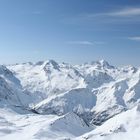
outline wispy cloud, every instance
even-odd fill
[[[87,41],[70,41],[66,43],[68,43],[68,44],[81,45],[93,45],[93,42]]]
[[[123,8],[116,11],[109,12],[104,14],[105,15],[109,16],[113,16],[126,17],[136,16],[140,16],[140,7],[138,8],[132,7],[130,8]]]
[[[88,17],[86,18],[99,17],[104,17],[102,16],[109,17],[131,17],[140,16],[140,7],[131,7],[127,8],[123,8],[119,9],[106,12],[102,13],[90,13],[84,16]]]
[[[125,23],[129,24],[132,23],[136,24],[137,22],[137,25],[140,21],[140,7],[125,7],[117,9],[116,9],[103,12],[97,13],[86,13],[82,14],[82,13],[78,15],[71,17],[67,17],[62,20],[63,22],[67,24],[71,24],[84,25],[88,23],[89,24],[96,25],[98,22],[101,26],[101,24],[118,24]],[[84,42],[83,44],[85,44]]]
[[[138,41],[140,41],[140,36],[136,36],[132,37],[128,37],[129,40]]]
[[[67,44],[77,45],[88,46],[101,45],[106,43],[99,41],[90,42],[92,41],[68,41]]]

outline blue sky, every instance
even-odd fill
[[[59,62],[68,62],[73,64],[102,59],[104,59],[115,65],[126,65],[131,64],[135,66],[140,66],[140,0],[0,0],[0,62],[1,64],[5,63],[6,64],[19,62],[36,61],[49,59],[53,59]]]

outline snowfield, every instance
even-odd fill
[[[72,65],[65,63],[58,63],[53,60],[49,60],[45,61],[41,61],[36,63],[28,63],[9,65],[5,66],[1,65],[0,68],[0,140],[18,139],[23,140],[96,140],[116,140],[120,139],[125,140],[139,140],[140,138],[140,69],[131,66],[117,67],[112,66],[107,62],[103,60],[79,65]]]
[[[37,115],[32,113],[28,114],[29,113],[23,114],[19,114],[8,109],[8,110],[5,108],[1,109],[0,110],[0,139],[5,140],[13,139],[30,140],[35,140],[37,139],[46,140],[60,139],[73,138],[81,135],[92,130],[92,128],[87,126],[83,120],[75,114],[73,113],[69,113],[63,116],[49,115]]]

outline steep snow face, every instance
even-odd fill
[[[23,88],[34,94],[38,95],[39,93],[44,99],[47,97],[55,94],[59,94],[70,90],[76,88],[82,88],[86,86],[84,80],[84,79],[80,73],[72,66],[68,64],[59,64],[52,60],[49,60],[49,61],[34,63],[36,64],[29,63],[21,64],[10,66],[9,67],[21,81]]]
[[[1,65],[0,68],[0,106],[4,106],[5,104],[6,103],[10,105],[10,104],[15,105],[19,105],[20,103],[20,102],[19,98],[17,94],[18,90],[19,89],[21,88],[20,81],[14,76],[12,72],[5,67],[6,66]]]
[[[10,103],[8,102],[15,104],[17,104],[18,100],[17,96],[16,95],[13,90],[4,79],[0,77],[0,103],[1,101],[0,105],[3,106],[5,102]]]
[[[131,76],[131,79],[130,77],[128,83],[129,87],[126,92],[124,96],[124,99],[128,107],[129,105],[130,109],[132,107],[138,103],[140,102],[140,93],[139,95],[140,89],[140,71],[139,69],[136,73]]]
[[[18,107],[25,108],[27,108],[30,103],[33,102],[33,98],[25,92],[24,91],[22,88],[22,85],[20,84],[20,80],[16,78],[12,72],[4,66],[0,66],[0,107],[2,107],[6,106],[14,109]]]
[[[140,70],[130,66],[119,68],[110,65],[104,60],[88,63],[81,65],[77,65],[73,66],[65,63],[58,64],[58,63],[52,60],[42,61],[35,63],[28,63],[13,65],[8,67],[15,75],[20,81],[23,89],[24,93],[30,96],[30,101],[28,98],[28,103],[33,110],[43,114],[55,114],[62,115],[68,113],[69,111],[73,111],[85,117],[82,119],[84,119],[91,123],[97,124],[99,125],[111,117],[136,105],[139,101],[139,90]],[[88,113],[87,115],[84,113]]]
[[[0,139],[4,140],[13,139],[28,140],[46,140],[44,139],[51,140],[62,140],[67,139],[74,138],[92,130],[93,128],[90,127],[86,125],[86,123],[78,116],[74,113],[69,113],[63,116],[47,115],[28,114],[19,114],[9,109],[5,108],[0,108]]]
[[[94,116],[92,122],[97,125],[100,124],[109,118],[125,110],[127,107],[123,98],[123,97],[125,93],[128,88],[126,81],[122,80],[124,81],[112,82],[102,87],[97,89],[94,89],[93,92],[97,97],[97,101],[95,106],[93,107],[92,111]]]
[[[84,76],[85,78],[86,84],[87,82],[87,87],[90,89],[99,87],[105,83],[107,83],[113,81],[113,78],[110,76],[105,72],[97,71],[98,70],[94,70]]]
[[[81,135],[92,130],[94,128],[87,126],[87,125],[81,118],[74,113],[72,112],[69,113],[63,116],[51,123],[51,129],[54,131],[59,132],[68,133],[72,136],[70,137],[76,137]]]
[[[21,87],[20,82],[20,80],[16,78],[12,72],[4,66],[2,65],[0,65],[0,77],[4,79],[5,79],[6,82],[12,86],[16,88],[17,86],[18,88]]]
[[[91,92],[87,89],[75,89],[68,92],[61,94],[57,96],[53,96],[52,98],[47,98],[49,99],[44,100],[35,106],[34,109],[39,113],[52,114],[56,114],[60,115],[65,114],[69,112],[76,112],[78,114],[82,114],[86,112],[86,111],[90,111],[92,109],[96,102],[96,96]]]
[[[17,136],[24,140],[33,139],[37,139],[42,140],[46,139],[50,140],[55,139],[59,140],[70,139],[90,139],[103,140],[107,139],[114,140],[117,138],[120,139],[121,136],[125,138],[132,130],[131,139],[138,140],[134,135],[139,135],[140,109],[139,102],[140,104],[140,70],[131,66],[117,68],[108,64],[109,63],[103,60],[81,65],[72,65],[65,63],[58,63],[52,60],[47,61],[42,61],[35,63],[28,63],[12,65],[6,67],[0,65],[0,137],[4,140],[11,139],[15,139]],[[7,124],[9,127],[5,127]]]
[[[132,139],[137,140],[139,139],[140,125],[140,105],[138,104],[137,106],[132,109],[122,113],[114,117],[107,121],[102,125],[94,130],[88,133],[77,139],[78,140],[94,140],[92,139],[107,140],[105,139],[114,140],[120,139],[127,140]]]

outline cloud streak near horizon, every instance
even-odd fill
[[[68,41],[67,44],[76,45],[88,46],[92,46],[105,44],[105,42],[97,41],[92,41],[94,42],[88,41]]]
[[[125,7],[120,9],[119,9],[106,12],[102,13],[91,14],[91,16],[89,13],[88,17],[104,16],[119,17],[129,17],[140,16],[140,7],[126,7],[128,8]]]
[[[140,41],[140,36],[136,36],[132,37],[128,37],[129,40],[136,41]]]
[[[124,8],[114,12],[107,13],[106,15],[113,16],[127,17],[136,16],[140,16],[140,8],[131,7],[129,8]]]
[[[126,7],[128,8],[125,7],[120,9],[119,9],[106,12],[102,13],[91,13],[90,15],[90,13],[85,16],[88,18],[97,17],[104,16],[119,17],[129,17],[140,16],[140,7]]]

